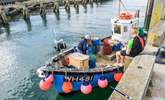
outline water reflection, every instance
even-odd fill
[[[90,3],[91,8],[93,8],[93,3]]]
[[[27,30],[30,31],[32,31],[32,27],[31,22],[29,17],[28,19],[24,19],[25,22],[27,26]]]
[[[3,29],[1,27],[0,29],[0,34],[4,33],[3,32]]]
[[[98,0],[96,0],[95,5],[96,3],[96,7],[100,6],[99,5],[99,4]]]
[[[60,20],[60,12],[56,13],[55,11],[54,15],[55,14],[57,20]]]
[[[87,13],[87,5],[83,5],[84,9],[84,13]]]
[[[4,26],[6,35],[7,40],[9,40],[11,37],[10,31],[11,33],[10,29],[10,25],[9,24],[5,24]]]
[[[41,15],[42,20],[44,28],[45,27],[47,27],[47,18],[46,13],[45,15]]]
[[[79,14],[79,5],[76,9],[75,7],[76,13],[77,14]]]
[[[67,18],[69,21],[71,17],[70,8],[67,12]]]

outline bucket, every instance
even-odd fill
[[[94,44],[92,45],[99,46],[101,45],[101,40],[98,38],[94,38],[92,42]]]
[[[121,43],[119,43],[112,46],[112,51],[119,51],[123,48],[123,44]]]
[[[103,55],[110,55],[112,52],[112,47],[109,45],[105,46],[103,46],[103,50],[102,51]]]

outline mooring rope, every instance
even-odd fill
[[[121,95],[127,98],[127,100],[133,100],[133,98],[132,97],[127,95],[127,94],[120,91],[120,90],[113,88],[115,87],[110,86],[112,90],[113,89],[114,90]]]

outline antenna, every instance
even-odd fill
[[[118,16],[120,16],[121,4],[126,11],[128,14],[128,11],[123,2],[121,1],[123,0],[119,0],[119,5]]]
[[[118,16],[120,16],[120,12],[121,6],[121,0],[119,0],[119,7],[118,12]]]

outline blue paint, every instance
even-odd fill
[[[56,89],[57,92],[59,93],[63,93],[62,88],[62,83],[63,85],[65,75],[61,74],[62,75],[58,75],[54,74],[54,85]],[[100,77],[102,77],[102,74],[93,74],[93,77],[91,81],[89,81],[92,86],[94,87],[98,86],[97,82]],[[73,91],[79,91],[80,89],[80,87],[83,82],[84,81],[80,81],[76,82],[74,81],[72,82],[73,88],[72,92]],[[109,82],[113,82],[114,80],[114,72],[110,72],[110,73],[103,74],[104,76],[108,81]],[[82,76],[82,74],[78,75],[80,74],[76,75],[67,75],[70,76],[79,76],[77,77]]]

